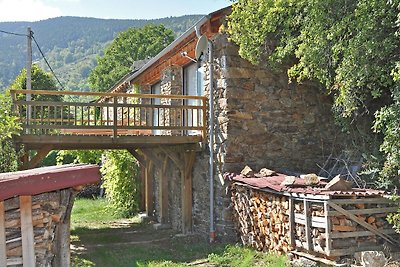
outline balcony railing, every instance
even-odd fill
[[[205,138],[206,130],[206,98],[202,96],[166,95],[142,94],[116,93],[81,92],[35,90],[11,90],[14,111],[20,119],[25,134],[36,135],[110,135],[116,137],[120,135],[201,135]],[[58,101],[60,95],[65,96],[63,101]]]

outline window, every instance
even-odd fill
[[[204,73],[202,68],[198,63],[194,63],[184,67],[183,72],[183,91],[184,95],[195,96],[200,96],[204,95]],[[201,109],[187,109],[184,113],[183,117],[185,126],[193,127],[197,127],[202,126],[202,114]],[[194,106],[198,106],[202,105],[201,100],[196,100],[190,99],[183,101],[185,105]],[[197,130],[190,130],[186,132],[189,135],[197,135],[201,132]]]

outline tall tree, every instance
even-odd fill
[[[400,1],[374,0],[351,0],[347,1],[337,0],[262,0],[258,1],[248,0],[238,0],[233,6],[233,11],[229,18],[228,31],[232,40],[239,45],[241,55],[255,64],[277,65],[283,63],[290,66],[288,72],[290,79],[300,81],[307,79],[316,80],[322,84],[326,92],[332,94],[335,100],[333,108],[338,118],[351,118],[347,121],[355,121],[362,115],[375,114],[375,130],[383,132],[384,142],[380,149],[387,154],[380,172],[381,186],[392,186],[399,183],[400,167],[399,116],[400,77],[399,73],[400,49],[399,27],[400,19]]]
[[[35,64],[32,66],[31,79],[32,79],[31,84],[32,90],[58,90],[56,82],[52,76],[52,74],[45,71]],[[20,73],[11,84],[7,90],[18,90],[26,88],[26,69],[22,69]],[[57,95],[32,95],[32,100],[45,101],[47,100],[52,101],[62,101],[62,94]]]
[[[8,93],[0,94],[0,172],[17,171],[18,163],[18,152],[13,144],[12,135],[19,134],[21,130],[21,128],[18,122],[18,118],[12,114],[11,105],[11,99]],[[41,89],[42,90],[56,90],[57,88],[55,81],[50,74],[41,69],[36,65],[32,65],[32,89],[35,90]],[[6,91],[22,89],[26,88],[26,69],[23,69]],[[31,100],[39,100],[43,101],[47,100],[54,101],[62,101],[62,94],[57,95],[46,96],[40,95],[33,95]],[[21,95],[17,98],[22,98],[25,96]]]
[[[120,32],[114,40],[106,49],[103,57],[98,57],[98,64],[92,71],[89,76],[89,80],[92,90],[97,91],[106,91],[120,79],[129,72],[134,61],[141,60],[155,56],[157,54],[170,43],[173,41],[174,37],[173,32],[162,25],[150,25],[152,24],[144,26],[143,28],[130,28],[124,32]]]

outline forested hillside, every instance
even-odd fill
[[[97,63],[96,57],[102,54],[106,45],[111,42],[117,33],[131,27],[140,27],[146,24],[163,24],[172,30],[178,36],[203,16],[200,15],[186,15],[188,16],[173,17],[151,20],[126,20],[104,19],[73,17],[61,17],[35,22],[4,22],[0,23],[0,30],[10,32],[25,34],[29,25],[32,29],[34,36],[52,67],[66,89],[73,90],[88,90],[87,78],[90,71]],[[0,32],[0,92],[3,91],[25,66],[26,62],[26,37],[7,34]],[[36,62],[46,69],[44,62],[35,44],[33,44],[33,61]]]

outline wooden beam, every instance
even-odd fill
[[[160,145],[160,150],[164,152],[167,155],[183,174],[184,176],[185,174],[185,161],[179,156],[180,154],[176,152],[171,150],[169,147],[161,146]]]
[[[140,178],[141,183],[140,188],[140,209],[141,212],[145,212],[146,210],[146,165],[142,166],[140,174],[141,177]]]
[[[60,191],[61,206],[66,207],[65,213],[64,214],[56,228],[56,241],[57,239],[55,250],[55,254],[54,265],[60,267],[67,267],[71,266],[70,240],[70,218],[72,210],[74,198],[74,194],[72,190],[66,189]]]
[[[181,174],[181,179],[182,190],[181,188],[182,196],[182,232],[185,234],[190,233],[192,229],[192,203],[193,199],[192,194],[192,178],[193,166],[195,159],[195,151],[184,152],[184,170]]]
[[[0,203],[0,266],[7,266],[6,243],[5,222],[5,208],[4,203],[2,200]]]
[[[168,190],[169,192],[168,184],[168,180],[166,176],[166,171],[168,164],[168,156],[165,156],[162,167],[160,175],[159,188],[160,209],[160,223],[164,224],[168,222],[169,218],[168,211],[168,200],[169,196]]]
[[[193,171],[193,167],[195,160],[195,151],[187,151],[189,152],[185,152],[185,177],[191,177],[191,175]]]
[[[146,165],[145,172],[145,194],[146,212],[147,216],[153,216],[154,205],[153,202],[153,179],[151,169],[152,171],[152,161],[148,161],[148,164]]]
[[[32,214],[32,196],[19,196],[20,203],[21,229],[22,243],[23,263],[23,267],[35,267],[35,262],[34,239],[33,227]]]
[[[63,91],[62,94],[65,95],[86,96],[90,96],[109,97],[116,97],[139,98],[154,98],[181,99],[200,99],[203,97],[199,96],[178,95],[152,94],[142,94],[120,93],[112,93],[90,92],[67,91]],[[59,95],[61,91],[43,90],[28,90],[22,89],[24,90],[11,90],[12,93],[21,94],[47,95]],[[61,102],[53,102],[49,102],[55,105],[59,105]],[[87,105],[91,103],[83,103]],[[97,103],[92,105],[99,105]]]
[[[142,155],[133,148],[127,148],[127,151],[131,153],[136,159],[142,167],[145,167],[147,163],[145,158],[146,157]]]
[[[353,214],[347,211],[338,205],[334,203],[328,202],[329,206],[336,210],[342,214],[346,216],[350,219],[354,221],[362,226],[368,230],[378,235],[387,241],[392,244],[399,244],[398,241],[397,241],[391,237],[383,233],[366,222],[360,219]]]
[[[289,243],[292,248],[295,248],[295,224],[294,199],[291,197],[289,197],[289,235]]]
[[[77,135],[73,136],[64,135],[66,136],[59,135],[55,136],[37,135],[25,135],[23,134],[14,138],[17,144],[23,144],[27,150],[36,150],[41,148],[45,145],[51,144],[55,147],[52,149],[65,149],[63,150],[73,149],[126,149],[126,147],[149,148],[153,149],[157,146],[162,145],[171,145],[194,144],[201,142],[202,138],[201,136],[119,136],[117,139],[113,139],[108,136],[99,136],[93,135],[89,136]]]
[[[305,199],[304,198],[303,204],[304,202],[304,207],[305,225],[306,245],[306,247],[308,251],[312,251],[313,249],[313,244],[311,236],[311,217],[310,202]]]
[[[332,241],[331,236],[332,226],[331,221],[328,214],[329,214],[329,206],[327,201],[324,201],[325,220],[326,227],[325,232],[325,251],[328,256],[332,255],[331,254],[332,246]]]
[[[157,166],[162,166],[163,162],[161,158],[155,153],[155,149],[154,148],[152,149],[141,149],[138,151],[144,155],[145,155],[146,159],[151,161]]]
[[[51,145],[46,145],[41,148],[41,149],[37,151],[36,155],[29,161],[24,163],[21,167],[22,170],[31,169],[36,167],[47,155],[53,148],[53,146]]]

